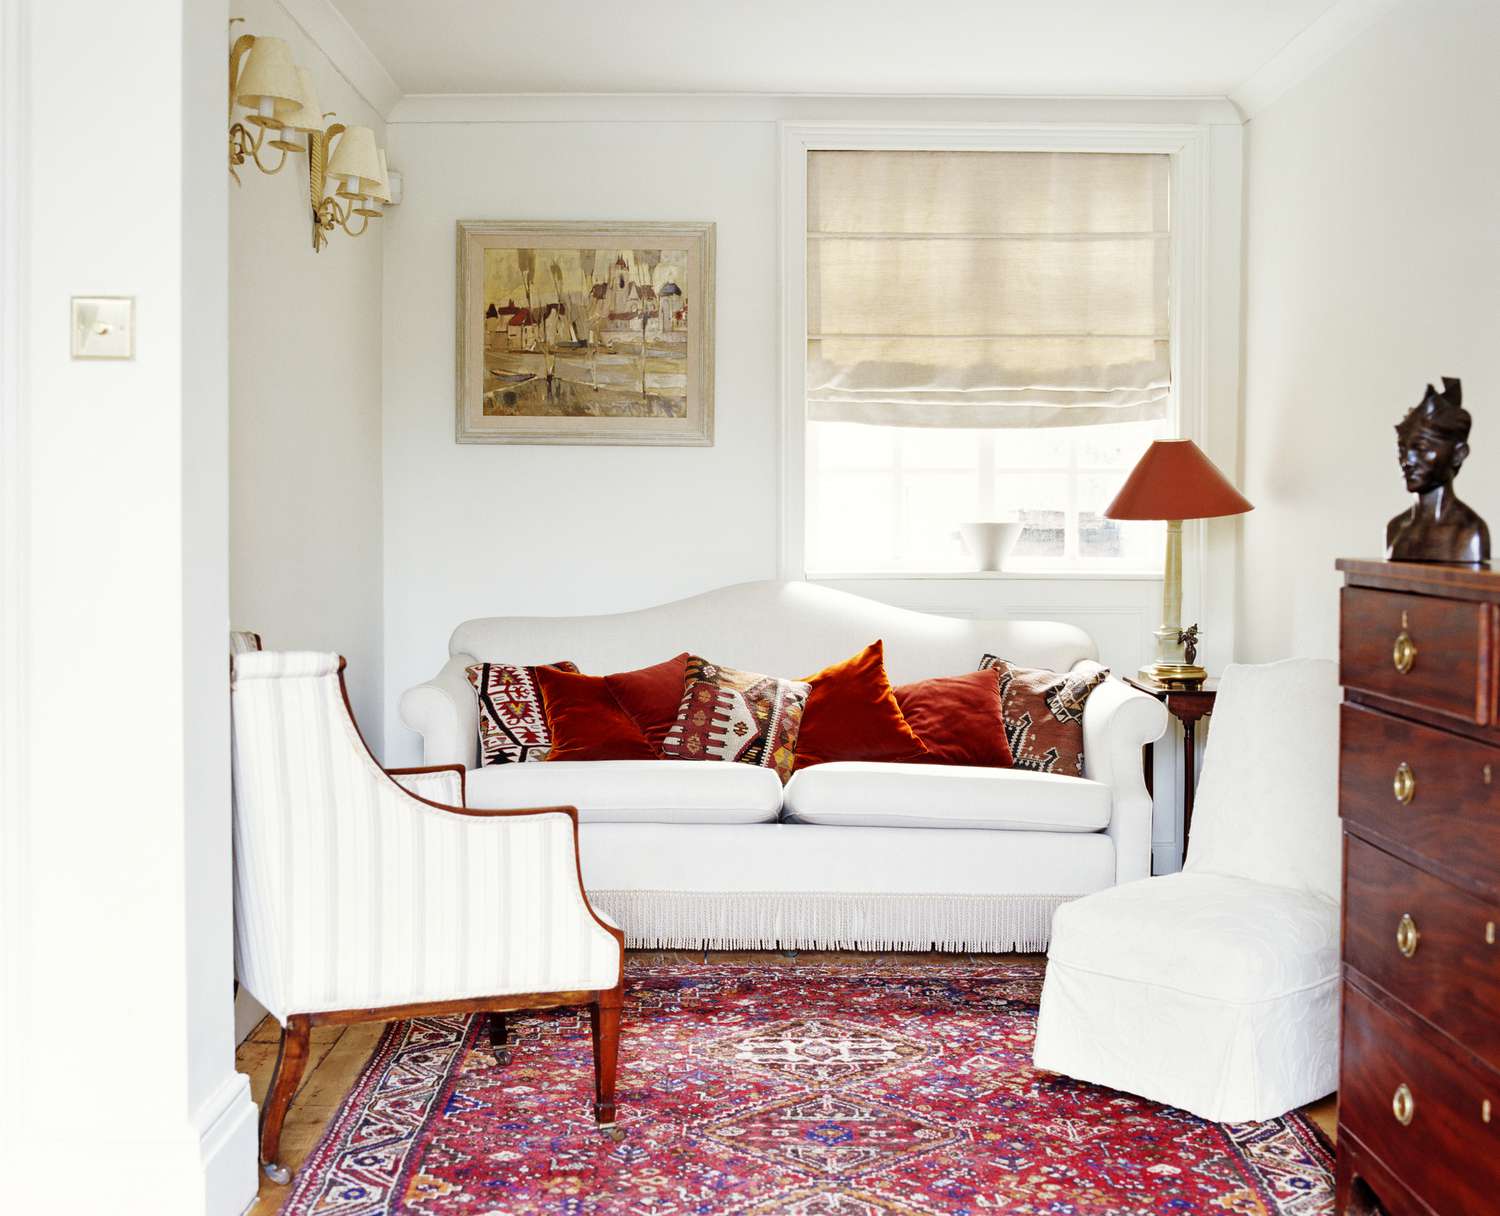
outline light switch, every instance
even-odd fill
[[[94,297],[72,297],[71,319],[72,333],[71,351],[73,359],[131,359],[133,355],[133,297]]]

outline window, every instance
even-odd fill
[[[807,152],[805,564],[809,573],[927,573],[971,569],[956,528],[970,519],[1017,518],[1026,525],[1008,568],[1048,571],[1160,572],[1162,526],[1105,520],[1104,507],[1150,440],[1171,434],[1169,156],[1143,153],[936,151],[875,149]]]

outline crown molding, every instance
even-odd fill
[[[1334,4],[1283,48],[1255,73],[1230,93],[1230,100],[1237,105],[1247,121],[1265,109],[1352,43],[1371,26],[1407,0],[1335,0]]]
[[[403,97],[401,89],[388,70],[330,0],[278,0],[286,13],[319,48],[348,83],[384,120]]]
[[[496,94],[410,94],[401,98],[386,115],[387,124],[543,122],[662,122],[689,123],[813,121],[894,122],[1129,124],[1241,125],[1239,110],[1226,98],[1061,97],[700,93],[662,94],[575,94],[502,93]]]

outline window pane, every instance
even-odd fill
[[[1106,520],[1102,514],[1146,445],[1168,429],[1163,422],[1138,422],[1095,427],[984,431],[878,427],[844,423],[809,423],[807,524],[808,568],[815,572],[936,572],[971,569],[974,563],[955,534],[960,524],[972,520],[1013,517],[1027,525],[1012,554],[1010,569],[1157,572],[1161,568],[1163,527],[1160,523]]]
[[[1118,490],[1123,477],[1119,473],[1081,475],[1078,479],[1079,523],[1079,557],[1085,562],[1105,563],[1122,570],[1160,570],[1164,544],[1164,524],[1153,521],[1117,521],[1104,519],[1103,513]]]
[[[996,467],[1000,469],[1033,468],[1068,468],[1070,459],[1070,449],[1074,440],[1072,432],[1080,428],[1051,428],[1047,429],[1004,429],[993,432]]]
[[[1077,428],[1075,440],[1078,466],[1084,468],[1130,469],[1152,441],[1164,433],[1163,423],[1156,421],[1146,421]]]
[[[977,502],[977,472],[972,468],[965,471],[907,473],[903,479],[903,520],[900,555],[904,567],[927,570],[962,569],[970,565],[961,542],[954,534],[958,524],[983,517]]]
[[[904,467],[912,469],[942,469],[949,468],[971,470],[977,468],[984,432],[965,429],[925,428],[890,428],[898,432],[898,442]]]
[[[808,568],[819,571],[871,571],[891,568],[895,557],[893,482],[889,473],[842,472],[822,475],[814,480],[809,493]]]
[[[810,422],[808,431],[815,432],[820,466],[826,469],[888,469],[892,467],[896,436],[896,428],[866,426],[852,423]]]

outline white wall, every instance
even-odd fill
[[[273,177],[244,165],[230,191],[231,614],[236,627],[257,630],[269,648],[337,651],[349,660],[347,679],[356,718],[378,756],[383,749],[382,676],[381,343],[382,237],[379,227],[354,240],[336,229],[320,253],[312,251],[306,156],[299,156]],[[310,70],[323,107],[344,122],[372,126],[383,141],[383,122],[275,0],[243,0],[233,11],[247,20],[233,30],[286,38],[296,62]]]
[[[605,612],[643,606],[737,581],[774,576],[777,556],[776,129],[774,122],[572,122],[391,124],[390,161],[404,171],[408,195],[385,221],[385,518],[387,750],[391,762],[416,762],[420,743],[395,714],[400,691],[431,676],[446,658],[448,634],[465,617],[496,614]],[[455,223],[459,218],[709,220],[717,223],[716,444],[710,448],[566,447],[455,444],[454,437],[454,299]]]
[[[1474,417],[1473,456],[1457,480],[1458,492],[1500,532],[1500,166],[1492,132],[1500,98],[1494,51],[1500,46],[1500,7],[1491,0],[1408,0],[1334,59],[1249,122],[1246,380],[1244,455],[1245,491],[1258,509],[1246,518],[1240,586],[1239,657],[1255,661],[1296,654],[1334,656],[1337,645],[1337,556],[1381,557],[1385,522],[1409,504],[1396,466],[1393,425],[1444,374],[1462,377],[1466,404]]]
[[[22,486],[4,523],[19,594],[4,604],[23,659],[2,673],[20,712],[6,721],[7,794],[0,826],[8,869],[7,914],[3,1101],[6,1207],[14,1211],[241,1212],[255,1193],[255,1115],[245,1078],[233,1072],[227,684],[227,248],[223,128],[225,3],[131,6],[80,0],[6,0],[6,36],[23,35],[24,86],[6,82],[21,138],[20,327],[5,334],[19,344],[20,380],[6,395],[8,470]],[[128,294],[137,300],[136,358],[125,363],[70,360],[68,298],[77,294]]]

